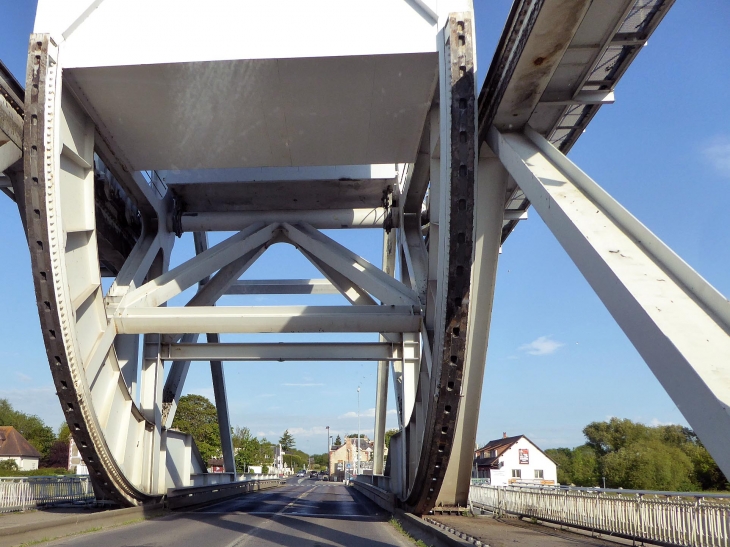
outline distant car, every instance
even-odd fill
[[[318,474],[317,471],[314,471],[310,472],[310,478],[316,478]]]
[[[329,481],[329,479],[328,475],[325,474],[321,476],[321,480],[324,481]]]
[[[303,472],[299,472],[295,475],[298,477],[304,477],[305,475],[306,474],[302,471]]]

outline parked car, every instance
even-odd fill
[[[317,478],[318,474],[318,472],[316,471],[311,471],[310,474],[310,478],[315,479]]]
[[[329,481],[329,476],[325,474],[321,476],[321,480],[324,481]]]
[[[304,477],[305,475],[306,474],[302,471],[301,471],[296,474],[297,477]]]

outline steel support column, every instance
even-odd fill
[[[726,364],[730,351],[730,303],[615,200],[545,139],[528,127],[524,133],[502,134],[492,127],[487,141],[622,329],[641,355],[725,474],[730,475],[730,385]]]
[[[470,335],[465,350],[465,364],[461,392],[461,397],[452,449],[443,484],[436,503],[448,506],[467,506],[479,413],[496,278],[508,174],[497,158],[484,148],[487,156],[479,159],[477,178],[475,190],[475,242],[472,272],[468,331]]]
[[[377,371],[374,437],[373,468],[373,474],[378,475],[383,474],[384,462],[385,433],[387,413],[387,406],[389,361],[379,361]],[[383,271],[389,275],[394,276],[396,252],[396,233],[394,229],[383,234]],[[384,342],[385,338],[380,334],[380,342]]]

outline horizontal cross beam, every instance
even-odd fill
[[[175,334],[180,332],[193,333],[304,333],[327,332],[420,332],[421,316],[415,313],[412,306],[284,306],[262,307],[257,306],[223,307],[196,306],[183,308],[167,307],[135,307],[122,309],[112,318],[118,334],[141,334],[146,333]]]
[[[219,343],[197,344],[183,343],[161,346],[160,358],[164,360],[213,361],[392,361],[402,359],[400,344],[382,343]]]
[[[248,295],[271,294],[339,294],[339,292],[328,279],[285,279],[283,280],[240,280],[232,284],[228,289],[225,294],[230,295]]]
[[[183,213],[180,219],[181,228],[183,232],[197,231],[236,231],[244,229],[253,224],[289,223],[293,224],[306,223],[318,229],[363,228],[383,228],[388,214],[383,207],[375,208],[337,209],[307,210],[257,211]],[[172,230],[172,218],[170,218],[168,228]]]

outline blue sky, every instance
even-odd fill
[[[569,156],[726,296],[730,293],[730,220],[725,210],[730,200],[730,65],[726,62],[730,47],[730,4],[722,0],[699,2],[677,2],[616,89],[616,104],[602,108]],[[582,429],[588,422],[618,416],[649,423],[686,423],[675,406],[535,212],[507,240],[500,261],[478,435],[480,445],[503,434],[526,434],[543,448],[582,444]],[[336,435],[357,430],[357,385],[361,385],[362,431],[373,430],[375,364],[270,363],[226,365],[232,422],[274,440],[288,427],[303,450],[322,453],[326,443],[324,426],[330,425]],[[0,397],[8,398],[18,409],[37,414],[56,427],[63,419],[50,374],[39,328],[27,248],[16,208],[10,200],[0,195],[0,260]],[[34,15],[34,2],[27,0],[0,0],[4,28],[0,38],[0,58],[23,82],[27,43]],[[511,3],[505,0],[476,1],[479,72],[484,77]],[[271,249],[245,277],[320,277],[292,248],[280,245]],[[333,235],[372,262],[379,264],[381,234],[362,231]],[[209,370],[199,363],[189,377],[186,390],[212,397]],[[173,260],[181,260],[193,252],[190,237],[177,245]],[[279,304],[274,296],[262,303]]]

